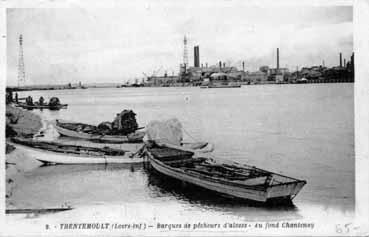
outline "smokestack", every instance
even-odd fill
[[[220,60],[219,62],[219,68],[223,67],[222,66],[222,62]]]
[[[223,64],[223,69],[225,66],[225,61]]]
[[[354,69],[354,53],[353,51],[351,58],[351,64]]]
[[[242,65],[243,71],[245,71],[245,64],[243,60]]]
[[[200,66],[199,53],[199,46],[195,46],[194,49],[194,67],[198,67]]]
[[[339,54],[340,58],[340,67],[342,67],[342,53]]]
[[[279,70],[279,48],[277,48],[277,70]]]

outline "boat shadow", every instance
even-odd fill
[[[134,172],[137,170],[141,170],[145,164],[141,163],[133,163],[131,164],[127,163],[123,163],[121,164],[87,164],[89,165],[83,164],[61,165],[55,165],[43,164],[34,170],[33,169],[32,173],[40,175],[47,175],[51,174],[55,175],[60,174],[64,174],[77,173],[82,174],[85,172],[98,171],[102,171],[106,172],[122,170],[131,170],[129,171]]]
[[[148,165],[146,165],[144,169],[148,177],[148,186],[159,195],[163,195],[169,194],[180,200],[188,202],[192,204],[198,204],[206,207],[220,207],[225,209],[232,208],[239,208],[250,207],[272,211],[273,210],[278,211],[297,212],[297,208],[291,200],[282,200],[264,203],[251,200],[248,200],[230,196],[206,189],[190,183],[181,181],[164,175],[158,172]]]

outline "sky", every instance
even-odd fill
[[[7,85],[17,85],[17,71],[19,47],[18,42],[19,34],[23,35],[25,69],[26,73],[26,85],[39,84],[64,84],[69,82],[76,83],[112,82],[123,83],[129,80],[133,82],[134,78],[144,78],[143,73],[149,75],[160,68],[159,75],[167,71],[170,76],[179,72],[179,64],[183,62],[183,36],[188,36],[189,65],[193,65],[193,46],[200,45],[200,63],[214,65],[221,61],[241,69],[243,60],[247,71],[256,71],[261,65],[276,66],[276,47],[280,48],[280,65],[294,70],[298,67],[320,65],[324,59],[326,66],[334,66],[339,64],[339,52],[343,52],[343,57],[349,59],[353,49],[352,6],[274,6],[264,7],[233,4],[188,4],[184,1],[175,4],[138,4],[132,3],[123,8],[106,8],[102,9],[86,8],[16,8],[7,10]]]

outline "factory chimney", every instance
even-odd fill
[[[277,48],[277,70],[279,70],[279,48]]]
[[[351,62],[353,69],[354,67],[354,53],[353,51],[351,58]]]
[[[245,71],[245,62],[243,60],[242,65],[243,71]]]
[[[222,62],[220,60],[219,62],[219,68],[223,67],[222,66]]]
[[[225,62],[223,62],[223,68],[225,68]]]
[[[339,54],[340,58],[340,67],[342,67],[342,53]]]
[[[200,67],[199,51],[199,46],[195,46],[194,49],[194,67]]]

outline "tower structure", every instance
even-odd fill
[[[187,38],[188,37],[184,36],[184,40],[183,41],[184,45],[183,58],[183,63],[185,68],[187,68],[188,64],[188,55],[187,42]]]
[[[19,50],[18,67],[18,87],[21,86],[23,86],[25,83],[25,68],[24,63],[23,46],[23,38],[21,34],[19,37]]]

